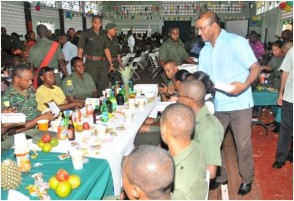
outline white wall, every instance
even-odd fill
[[[41,21],[46,21],[54,24],[54,29],[61,29],[60,28],[60,24],[58,8],[48,7],[43,8],[42,6],[40,11],[36,11],[34,7],[32,5],[31,9],[32,19],[32,23],[33,29],[35,32],[36,34],[36,27],[38,22]],[[54,30],[52,31],[54,34]]]

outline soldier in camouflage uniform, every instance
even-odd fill
[[[163,67],[166,61],[171,60],[171,59],[177,62],[177,65],[180,65],[184,63],[184,62],[192,64],[196,64],[194,60],[190,58],[187,52],[186,52],[184,43],[179,39],[179,29],[180,28],[174,27],[170,29],[169,34],[169,39],[163,43],[159,49],[159,51],[158,62],[161,67]]]
[[[16,108],[16,112],[23,113],[26,115],[26,122],[25,127],[10,130],[9,135],[21,132],[32,128],[37,125],[37,121],[43,119],[50,120],[54,120],[54,115],[50,112],[42,114],[37,110],[37,103],[35,99],[35,92],[32,86],[33,73],[29,67],[23,64],[15,66],[12,72],[12,77],[13,81],[5,93],[2,97],[2,101],[1,102],[2,106],[2,110],[4,110],[8,107],[12,107]]]

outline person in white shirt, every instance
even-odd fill
[[[128,46],[130,49],[131,53],[133,53],[134,48],[135,44],[135,40],[132,34],[132,32],[130,29],[128,32],[128,37],[129,35],[128,40]]]
[[[72,58],[77,56],[78,54],[78,50],[76,45],[72,44],[69,40],[67,35],[65,34],[61,34],[59,37],[59,42],[62,46],[63,45],[62,51],[64,55],[66,66],[68,73],[69,76],[72,72],[71,62],[70,62]]]

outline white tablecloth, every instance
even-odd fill
[[[184,69],[190,72],[190,73],[194,73],[195,72],[198,70],[198,65],[192,64],[181,64],[183,65],[179,65],[178,68],[180,70]]]
[[[84,145],[93,143],[101,141],[101,148],[98,153],[95,151],[88,152],[87,156],[92,157],[105,159],[109,162],[112,173],[114,185],[114,191],[115,195],[120,194],[121,182],[121,165],[123,157],[127,155],[132,151],[134,147],[133,143],[136,135],[139,129],[145,120],[151,112],[155,106],[155,105],[158,100],[156,97],[155,101],[145,104],[144,110],[140,110],[136,107],[134,111],[133,120],[130,122],[126,122],[123,114],[115,112],[115,117],[111,119],[106,123],[108,128],[112,128],[117,134],[117,136],[112,136],[108,134],[102,140],[100,136],[92,136],[90,130],[85,130],[81,133],[76,133],[76,137],[75,141]],[[68,153],[68,150],[71,146],[71,142],[67,140],[59,140],[58,146],[52,149],[53,152],[57,152]],[[92,127],[94,126],[93,121],[91,116],[87,118],[83,116],[82,122],[88,122]],[[30,149],[40,150],[36,144],[30,144]],[[123,127],[126,129],[122,131],[116,130],[117,127]],[[119,106],[117,111],[121,111],[124,106]],[[84,107],[82,111],[83,115],[85,112]]]

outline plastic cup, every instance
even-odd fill
[[[29,150],[26,137],[25,134],[26,133],[18,133],[20,134],[15,134],[14,137],[14,150],[15,148],[14,153],[16,154],[20,154],[28,152]]]
[[[79,170],[83,168],[83,164],[84,158],[83,151],[72,148],[73,149],[69,149],[69,152],[71,156],[73,166],[75,170]]]
[[[50,121],[46,120],[40,120],[36,122],[38,123],[38,129],[42,131],[48,131],[48,122]]]
[[[139,110],[143,110],[145,105],[145,99],[143,98],[139,98],[138,100],[138,104]]]
[[[55,131],[56,132],[58,128],[60,121],[54,120],[55,121],[51,121],[50,123],[52,131]]]
[[[112,89],[108,88],[107,90],[106,88],[107,97],[110,97]]]
[[[142,92],[142,89],[137,89],[136,92],[136,96],[141,96]]]
[[[99,138],[104,139],[105,138],[106,130],[107,126],[102,124],[97,124],[96,127]]]
[[[261,84],[264,84],[265,82],[265,74],[263,73],[261,74],[260,75],[259,80]]]
[[[123,110],[125,118],[127,122],[130,122],[132,120],[133,116],[133,110],[128,109],[124,109],[124,112]]]
[[[129,104],[129,108],[130,110],[134,110],[135,108],[136,102],[134,98],[131,98],[128,100]]]

